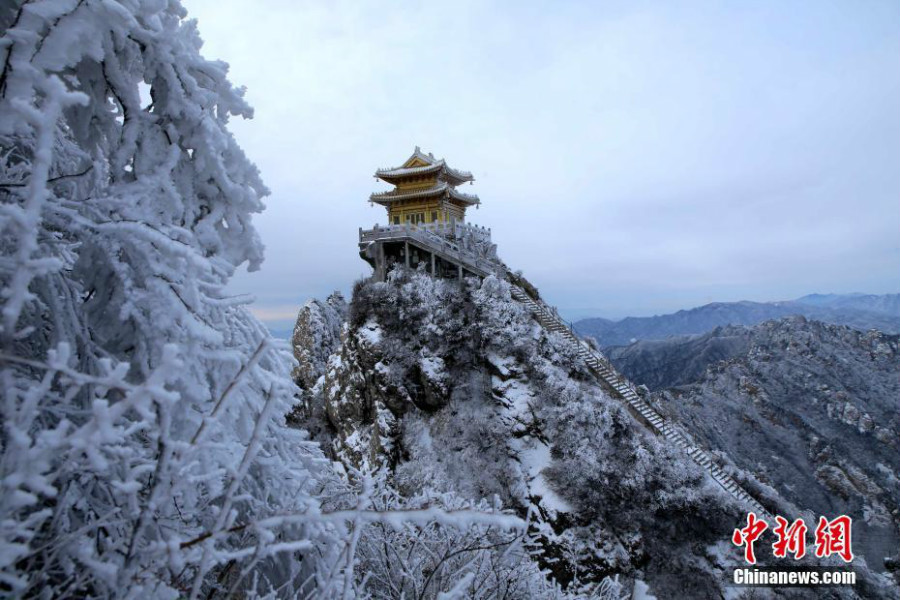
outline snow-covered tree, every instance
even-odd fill
[[[2,423],[0,448],[0,591],[10,596],[195,597],[219,590],[278,587],[279,596],[302,590],[336,590],[342,586],[342,525],[319,515],[322,490],[335,483],[320,452],[300,431],[282,426],[293,395],[290,356],[223,286],[239,265],[259,266],[263,248],[250,221],[268,190],[227,129],[230,116],[251,117],[251,109],[227,78],[227,64],[203,59],[197,29],[177,0],[47,0],[22,3],[0,41],[0,294],[0,376]]]
[[[284,424],[295,398],[290,351],[278,345],[244,306],[248,299],[228,297],[223,288],[238,266],[258,267],[264,250],[250,221],[268,190],[227,129],[230,116],[250,117],[253,112],[227,78],[227,65],[202,58],[200,36],[178,0],[33,0],[0,12],[0,161],[0,385],[2,389],[0,451],[0,593],[13,597],[256,597],[355,597],[364,582],[356,578],[360,537],[375,526],[521,528],[520,519],[465,510],[451,514],[437,507],[378,507],[362,481],[339,474],[305,432]]]

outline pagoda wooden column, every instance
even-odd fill
[[[410,266],[409,245],[408,241],[404,241],[404,251],[405,265],[408,269]]]

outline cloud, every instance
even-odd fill
[[[234,278],[234,292],[253,291],[260,314],[274,314],[338,288],[348,293],[352,282],[370,271],[356,254],[356,230],[384,219],[382,209],[367,205],[375,168],[400,163],[417,144],[476,176],[474,188],[485,204],[469,220],[492,227],[501,255],[513,268],[522,269],[563,311],[586,307],[608,315],[659,313],[714,300],[786,298],[812,292],[897,292],[900,261],[896,233],[900,220],[900,7],[893,2],[737,3],[454,3],[452,10],[441,3],[264,2],[247,11],[245,4],[187,0],[206,42],[204,53],[231,63],[231,80],[247,86],[256,119],[232,124],[236,135],[272,190],[267,209],[256,221],[268,253],[261,272]]]
[[[292,322],[296,319],[300,306],[299,304],[273,305],[265,305],[261,304],[250,307],[250,312],[262,321],[267,322],[285,321]]]

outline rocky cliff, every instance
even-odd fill
[[[743,519],[743,510],[682,453],[649,433],[585,371],[568,341],[542,329],[510,295],[510,283],[491,277],[484,280],[446,281],[402,269],[391,272],[386,282],[358,282],[338,335],[334,325],[341,310],[308,303],[298,319],[299,340],[319,345],[298,350],[298,378],[303,401],[295,416],[346,468],[367,471],[383,469],[390,487],[400,498],[461,498],[489,504],[532,520],[533,545],[526,559],[557,587],[558,597],[623,597],[646,584],[657,597],[719,598],[736,595],[726,589],[741,556],[730,544],[731,531]],[[771,507],[788,506],[790,502],[737,468],[735,474],[766,492]],[[863,586],[877,597],[888,583],[874,575]],[[853,597],[853,590],[840,590],[837,597]],[[519,597],[538,597],[530,591]]]
[[[656,390],[654,396],[661,409],[686,424],[706,446],[723,451],[742,469],[750,470],[794,504],[819,514],[848,514],[856,517],[857,544],[872,566],[880,567],[885,556],[895,555],[900,544],[900,489],[898,479],[900,472],[900,336],[828,324],[799,317],[790,317],[750,327],[723,327],[703,336],[634,344],[609,350],[610,358],[627,376]]]

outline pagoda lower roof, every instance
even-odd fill
[[[386,192],[370,194],[370,201],[382,204],[388,204],[399,201],[426,198],[440,196],[444,196],[467,205],[475,205],[480,203],[478,196],[474,195],[466,194],[456,191],[452,186],[445,182],[441,182],[434,186],[425,189],[405,191],[396,189]]]
[[[442,173],[449,182],[457,184],[466,182],[473,181],[474,177],[471,173],[454,169],[448,166],[444,160],[440,159],[431,164],[417,167],[406,167],[377,169],[375,176],[388,182],[427,175],[435,173]]]

